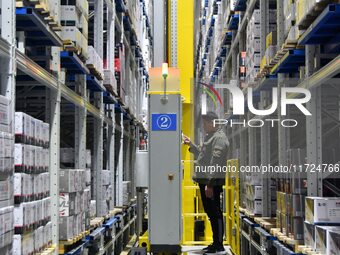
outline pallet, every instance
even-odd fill
[[[50,246],[46,248],[45,247],[43,251],[36,253],[38,255],[51,255],[55,254],[56,245],[50,245]]]
[[[281,231],[280,233],[280,228],[271,228],[269,233],[278,238],[278,240],[294,249],[294,252],[298,252],[298,247],[304,243],[304,241],[302,240],[296,240],[290,237],[288,237],[284,234]]]
[[[104,84],[104,86],[107,90],[108,91],[109,91],[111,95],[117,97],[118,95],[114,90],[112,85],[106,84]]]
[[[263,228],[269,232],[273,228],[275,228],[276,224],[276,218],[266,217],[256,217],[255,216],[254,221],[257,223]]]
[[[91,74],[95,76],[97,79],[101,81],[102,80],[104,80],[103,74],[98,71],[96,67],[92,64],[88,64],[86,65],[88,69],[89,69]]]
[[[69,40],[63,40],[63,49],[66,51],[74,52],[75,53],[79,56],[81,53],[81,48],[74,43],[73,41]]]
[[[98,218],[94,218],[90,220],[90,230],[92,230],[102,225],[104,221],[104,218],[102,217],[96,217]]]
[[[315,252],[313,248],[307,245],[299,245],[298,248],[298,252],[302,254],[309,255],[320,255],[316,252]]]
[[[59,243],[59,254],[64,254],[67,250],[68,246],[71,246],[82,240],[84,237],[90,234],[90,231],[88,230],[77,235],[70,239],[66,240],[60,240]]]

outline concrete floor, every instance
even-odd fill
[[[182,254],[187,255],[201,255],[203,254],[202,249],[207,246],[182,246]],[[231,251],[229,246],[225,246],[226,253],[224,254],[229,255],[233,255]]]

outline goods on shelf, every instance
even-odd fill
[[[0,223],[1,221],[0,230],[0,238],[2,241],[0,245],[0,250],[1,252],[2,248],[8,246],[12,244],[13,229],[14,223],[13,213],[14,207],[12,206],[8,206],[0,208]],[[3,192],[2,189],[1,192]]]
[[[104,76],[103,61],[96,51],[93,46],[89,46],[88,48],[89,56],[88,61],[87,59],[86,64],[88,67],[96,76],[101,78],[102,80]]]
[[[61,16],[60,18],[62,27],[63,26],[76,26],[79,30],[85,37],[87,40],[88,38],[88,19],[82,13],[77,10],[76,6],[72,5],[61,5],[61,11],[60,9]]]
[[[15,201],[14,212],[14,227],[15,235],[13,240],[14,254],[27,254],[40,251],[49,244],[52,238],[50,219],[51,219],[50,202],[50,191],[49,158],[49,125],[22,112],[15,112],[15,139],[16,143],[13,150],[15,155],[14,159],[15,169],[13,183],[14,203]]]
[[[124,45],[120,44],[117,44],[115,48],[115,76],[117,84],[117,91],[119,96],[124,103],[125,97],[125,52]]]
[[[328,226],[316,226],[315,231],[315,250],[317,253],[329,255],[334,254],[338,254],[340,247],[338,247],[337,248],[340,235],[340,227]],[[335,247],[331,245],[332,240],[334,242],[335,240],[336,245]],[[333,233],[333,235],[330,234]]]
[[[305,202],[305,211],[306,209],[305,215],[306,221],[317,224],[318,223],[336,223],[340,222],[340,214],[338,213],[340,206],[340,198],[334,197],[306,197]]]
[[[104,72],[104,85],[107,90],[113,95],[118,95],[117,87],[117,83],[114,76],[113,72],[111,70],[105,69]]]
[[[255,81],[256,76],[260,71],[260,67],[262,66],[264,67],[267,62],[267,58],[261,60],[261,18],[259,9],[255,9],[251,17],[246,30],[247,34],[246,53],[246,82],[251,83]],[[276,10],[269,9],[267,16],[269,20],[266,31],[270,33],[276,30]],[[272,55],[275,48],[272,48],[267,52],[268,58]],[[274,40],[272,36],[270,41],[268,38],[268,44]],[[266,42],[267,45],[267,39]]]
[[[102,206],[103,210],[102,215],[98,215],[99,212],[97,212],[97,216],[103,216],[108,214],[109,212],[110,209],[111,211],[114,207],[112,193],[113,195],[111,179],[112,180],[111,176],[111,172],[108,170],[102,170],[102,202]]]
[[[61,163],[66,166],[74,166],[75,162],[75,153],[73,148],[60,148],[60,163]],[[91,167],[91,152],[90,150],[86,150],[86,167]]]

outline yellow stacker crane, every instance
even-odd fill
[[[154,253],[181,253],[181,246],[206,245],[212,242],[212,233],[209,220],[204,212],[197,185],[192,181],[193,157],[182,143],[182,133],[194,138],[194,85],[194,20],[195,0],[168,0],[168,1],[154,1],[154,40],[155,44],[153,64],[154,68],[150,68],[149,105],[149,151],[148,162],[149,166],[148,191],[148,231],[139,236],[139,245]],[[238,221],[235,216],[237,212],[233,209],[238,207],[238,182],[235,176],[227,178],[227,184],[234,188],[226,188],[227,218],[227,224],[226,232],[233,236],[228,237],[225,244],[230,244],[235,247],[239,247],[239,236]],[[235,253],[239,254],[239,248],[235,248]],[[237,161],[232,161],[228,164],[237,164]]]

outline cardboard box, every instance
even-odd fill
[[[77,207],[76,209],[77,200],[76,202],[77,197],[77,193],[75,192],[73,193],[60,193],[59,198],[59,204],[60,202],[59,209],[59,215],[62,217],[67,217],[73,215],[77,213]]]
[[[77,174],[76,176],[76,171],[72,169],[60,169],[59,176],[60,189],[59,187],[60,192],[65,192],[70,193],[75,192],[77,191],[76,186],[76,180]]]
[[[331,229],[329,231],[328,229],[326,252],[327,255],[331,255],[340,254],[340,232],[339,230]]]
[[[310,222],[311,223],[335,223],[340,222],[340,198],[332,197],[326,198],[328,197],[306,197],[305,202],[305,211],[306,221]]]
[[[0,235],[2,235],[8,232],[13,230],[14,222],[14,216],[13,211],[14,213],[14,207],[12,206],[8,206],[10,207],[5,207],[0,209],[0,223],[1,221],[0,228]]]
[[[336,234],[340,235],[340,227],[332,226],[316,226],[315,229],[315,246],[316,252],[323,254],[339,254],[337,253],[330,253],[330,249],[332,245],[330,243],[330,236],[329,232],[332,231],[333,235],[334,236],[335,236],[334,233],[338,233]],[[340,244],[338,243],[335,245],[337,246]],[[335,250],[339,249],[340,248],[335,248]]]
[[[78,27],[74,26],[68,26],[66,27],[62,27],[61,30],[61,37],[63,41],[68,40],[72,41],[75,45],[77,47],[82,47],[82,36],[81,32],[80,32]]]
[[[315,225],[310,223],[306,221],[304,221],[304,244],[312,248],[313,249],[315,249]]]
[[[60,221],[59,226],[59,240],[67,240],[73,238],[74,234],[74,216],[70,216],[66,217],[60,217],[59,220]]]

